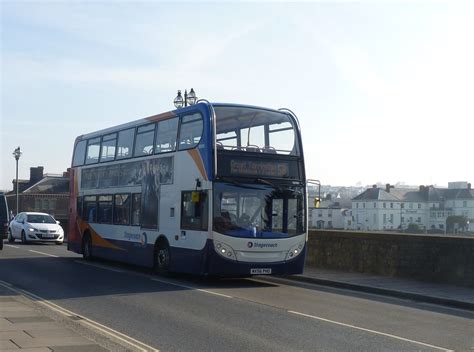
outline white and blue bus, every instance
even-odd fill
[[[251,106],[200,102],[194,105],[80,136],[75,141],[71,171],[71,192],[68,250],[83,254],[85,259],[96,257],[153,267],[159,272],[180,272],[200,275],[241,276],[268,274],[284,275],[303,273],[307,240],[307,196],[304,161],[300,129],[295,115],[288,109],[275,110]]]

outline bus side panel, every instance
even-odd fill
[[[188,249],[184,248],[172,247],[170,249],[171,264],[170,267],[170,271],[174,272],[187,273],[197,275],[202,275],[205,273],[207,253],[207,245],[201,250]]]
[[[127,242],[121,241],[116,241],[110,240],[110,242],[120,247],[120,249],[111,248],[95,245],[92,250],[93,256],[98,257],[109,260],[131,264],[139,266],[153,267],[153,255],[154,245],[150,244],[143,246],[138,246],[134,243]]]
[[[77,204],[78,188],[77,169],[71,168],[70,171],[70,193],[69,216],[67,236],[67,249],[74,252],[78,253],[82,253],[82,237],[80,233],[79,228],[77,221]]]
[[[208,250],[208,258],[207,273],[212,276],[214,275],[219,276],[225,276],[246,277],[250,276],[250,269],[257,268],[272,268],[272,275],[289,275],[302,274],[303,272],[307,248],[307,245],[305,245],[303,252],[294,259],[285,262],[269,263],[246,263],[233,261],[225,259],[215,252],[212,240],[208,240],[207,246]]]
[[[94,245],[92,251],[94,256],[110,260],[129,263],[135,265],[149,267],[153,267],[154,253],[154,243],[144,245],[134,242],[106,239],[109,243],[113,244],[116,248]],[[191,274],[200,275],[205,274],[205,261],[207,252],[206,247],[202,250],[197,250],[175,247],[170,247],[170,254],[171,258],[170,269],[171,272],[187,273]]]

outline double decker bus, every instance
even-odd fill
[[[303,273],[307,239],[307,194],[301,134],[296,116],[289,109],[275,110],[252,106],[199,102],[194,105],[79,136],[75,141],[71,171],[70,213],[67,249],[82,254],[85,259],[97,257],[151,267],[158,272],[180,272],[200,275],[243,276],[270,274],[282,275]]]

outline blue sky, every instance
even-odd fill
[[[325,2],[299,3],[245,2],[241,3],[77,1],[1,1],[1,60],[0,189],[11,189],[15,172],[14,149],[19,145],[24,153],[20,161],[20,178],[28,178],[30,166],[44,166],[47,173],[61,173],[69,166],[75,136],[172,109],[176,90],[194,87],[199,97],[218,102],[234,102],[278,108],[287,106],[298,115],[302,127],[308,176],[333,185],[371,184],[375,182],[446,185],[448,181],[474,180],[474,100],[472,96],[474,80],[474,6],[469,2]]]

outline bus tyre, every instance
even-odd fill
[[[170,249],[168,243],[165,241],[161,241],[155,246],[154,263],[154,269],[156,273],[163,274],[167,274],[169,270],[170,256]]]
[[[21,240],[22,244],[27,244],[28,242],[26,238],[26,235],[24,231],[22,231],[21,236]]]
[[[8,232],[8,242],[11,243],[15,242],[15,240],[12,235],[11,229],[9,229]]]
[[[82,250],[83,254],[83,259],[86,260],[92,260],[92,243],[90,235],[87,233],[84,237],[83,242],[83,246]]]

